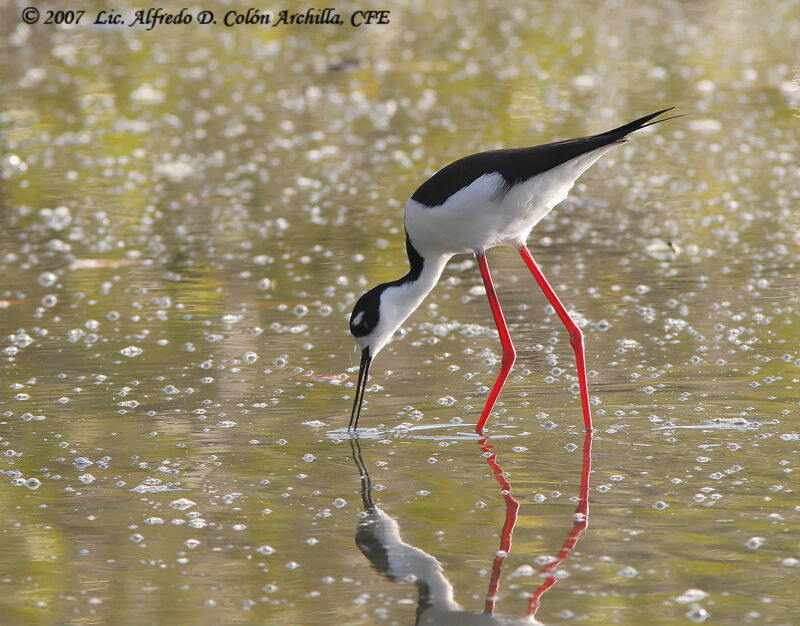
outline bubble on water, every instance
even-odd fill
[[[34,339],[30,335],[23,331],[19,331],[16,335],[11,335],[11,340],[17,347],[21,348],[25,348],[34,342]]]
[[[800,564],[800,560],[794,557],[787,557],[781,560],[781,564],[788,567],[796,567]]]
[[[656,502],[651,506],[655,509],[660,510],[662,510],[667,508],[670,506],[665,502],[660,500]]]
[[[754,536],[749,538],[745,544],[748,549],[754,550],[760,548],[765,542],[765,538],[758,536]]]
[[[78,476],[78,480],[84,484],[90,484],[94,482],[95,478],[92,474],[88,473]]]
[[[194,174],[195,170],[194,166],[189,162],[178,160],[155,164],[154,172],[175,182],[178,182]]]
[[[698,602],[708,596],[708,593],[700,589],[695,588],[691,588],[686,590],[683,594],[672,599],[675,601],[682,604],[687,604],[691,602]]]
[[[252,351],[248,351],[243,355],[243,359],[246,363],[250,364],[254,363],[258,360],[259,356],[258,354]]]
[[[216,425],[221,428],[232,428],[236,426],[237,422],[230,420],[224,420],[217,422]]]
[[[686,615],[687,618],[694,623],[700,623],[706,620],[710,615],[708,611],[701,607],[694,607],[687,612]]]
[[[437,401],[438,404],[445,406],[451,406],[456,403],[456,399],[450,395],[439,398]]]
[[[552,430],[556,428],[558,426],[553,422],[549,420],[548,420],[546,421],[541,423],[540,425],[543,429],[548,430]]]
[[[149,479],[145,479],[142,483],[131,489],[132,492],[141,493],[158,493],[170,491],[175,489],[167,485],[162,485],[160,480],[151,478]]]
[[[179,498],[169,503],[170,507],[180,511],[188,510],[190,508],[196,506],[196,502],[190,500],[186,498]]]
[[[275,549],[271,546],[267,545],[262,545],[256,549],[256,553],[257,552],[263,555],[271,555],[275,553]]]
[[[284,566],[288,569],[296,569],[300,567],[299,563],[295,561],[288,561]]]
[[[120,350],[120,354],[129,357],[134,357],[142,354],[143,350],[137,346],[131,345]]]
[[[179,389],[172,385],[168,385],[163,388],[164,392],[169,395],[175,395],[180,393]]]
[[[144,523],[151,525],[160,525],[164,524],[164,522],[163,518],[158,517],[154,516],[152,516],[145,519]]]
[[[42,484],[40,480],[36,478],[29,478],[25,483],[25,485],[28,489],[33,490],[38,489],[41,484]]]
[[[302,460],[308,463],[313,462],[316,458],[313,454],[307,453],[302,458]]]
[[[531,565],[526,564],[519,567],[511,573],[511,577],[518,577],[516,576],[525,577],[530,577],[534,575],[536,571]]]
[[[135,543],[139,543],[144,540],[144,536],[138,533],[135,533],[128,538]]]
[[[56,305],[58,301],[57,296],[53,294],[47,294],[42,297],[41,302],[42,305],[47,308],[50,308]]]
[[[705,133],[710,134],[719,132],[722,128],[722,124],[719,120],[708,118],[695,118],[687,121],[687,127],[692,131],[698,133]]]
[[[54,209],[44,208],[39,211],[39,215],[43,218],[46,225],[49,228],[56,231],[60,231],[66,228],[72,222],[72,217],[69,208],[65,206],[60,206]]]
[[[193,549],[197,547],[201,543],[198,539],[192,538],[188,538],[184,543],[189,549]]]
[[[94,464],[92,461],[85,457],[81,456],[76,458],[73,462],[73,466],[80,470],[82,470]]]
[[[617,575],[628,578],[632,578],[638,576],[639,574],[638,570],[637,570],[631,566],[627,566],[617,571]]]
[[[333,506],[337,508],[341,508],[345,506],[347,503],[345,499],[341,498],[337,498],[332,502]]]

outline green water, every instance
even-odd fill
[[[0,622],[10,624],[413,624],[419,599],[417,585],[383,576],[354,543],[363,510],[361,470],[345,435],[359,358],[346,327],[352,303],[368,287],[406,273],[401,209],[412,191],[441,165],[476,150],[531,144],[599,132],[669,105],[691,115],[639,133],[591,169],[530,237],[531,250],[585,332],[595,417],[589,522],[535,615],[544,623],[623,624],[792,624],[797,622],[800,329],[798,134],[800,10],[794,2],[511,2],[335,6],[339,13],[389,7],[390,25],[290,27],[23,25],[18,4],[0,0],[0,330],[0,494]],[[397,522],[404,541],[437,560],[463,610],[482,613],[508,502],[472,429],[499,367],[500,348],[474,260],[455,257],[434,292],[374,362],[360,445],[376,505]],[[561,548],[573,525],[581,478],[584,435],[572,355],[566,333],[513,250],[488,253],[519,357],[486,433],[520,507],[510,552],[504,563],[495,613],[522,616],[542,579],[537,573]],[[130,17],[138,4],[86,2],[87,14],[109,9]],[[212,0],[196,10],[248,9]]]

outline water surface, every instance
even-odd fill
[[[21,25],[17,3],[0,1],[0,142],[0,324],[2,332],[0,571],[3,623],[246,623],[333,624],[414,623],[420,594],[411,580],[388,577],[354,543],[372,504],[395,520],[403,542],[436,560],[460,607],[481,614],[489,603],[497,614],[525,616],[533,593],[551,579],[536,615],[544,623],[627,624],[719,623],[788,624],[796,621],[800,517],[797,501],[800,308],[797,115],[800,14],[794,2],[761,2],[578,3],[394,3],[390,25],[359,28],[65,27]],[[585,331],[595,422],[588,490],[589,518],[568,557],[546,571],[574,531],[587,457],[572,353],[563,328],[512,249],[488,253],[519,357],[482,442],[471,432],[499,367],[500,349],[474,260],[457,256],[432,294],[374,363],[358,456],[345,432],[359,356],[346,329],[352,303],[367,287],[405,273],[401,207],[419,183],[444,164],[471,151],[537,143],[602,131],[668,105],[691,115],[641,132],[586,173],[567,200],[538,226],[529,242],[540,264]],[[511,550],[497,554],[508,532],[510,498],[519,503]],[[140,7],[114,1],[112,9],[128,12]]]

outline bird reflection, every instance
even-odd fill
[[[525,616],[506,616],[494,614],[504,563],[510,551],[520,504],[512,495],[512,487],[498,461],[494,448],[485,438],[477,442],[501,489],[501,493],[506,505],[505,518],[501,532],[499,549],[495,556],[483,613],[477,613],[463,609],[455,600],[453,586],[445,575],[442,566],[435,557],[403,541],[398,523],[376,505],[373,498],[371,477],[363,460],[358,437],[350,438],[353,457],[360,474],[363,507],[356,533],[356,545],[375,569],[393,582],[413,583],[419,591],[415,625],[445,626],[451,624],[462,626],[479,625],[524,625],[539,624],[536,618],[543,594],[558,582],[557,569],[572,553],[589,520],[589,475],[591,467],[592,432],[587,432],[584,439],[579,502],[574,514],[572,526],[557,556],[539,571],[539,576],[544,577],[542,584],[531,593]]]

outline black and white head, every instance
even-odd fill
[[[382,296],[388,287],[384,284],[373,288],[361,296],[354,307],[350,319],[350,331],[356,343],[362,351],[362,355],[349,428],[357,427],[367,382],[369,368],[373,358],[390,339],[396,328],[388,323],[388,316],[382,311],[381,302]]]

